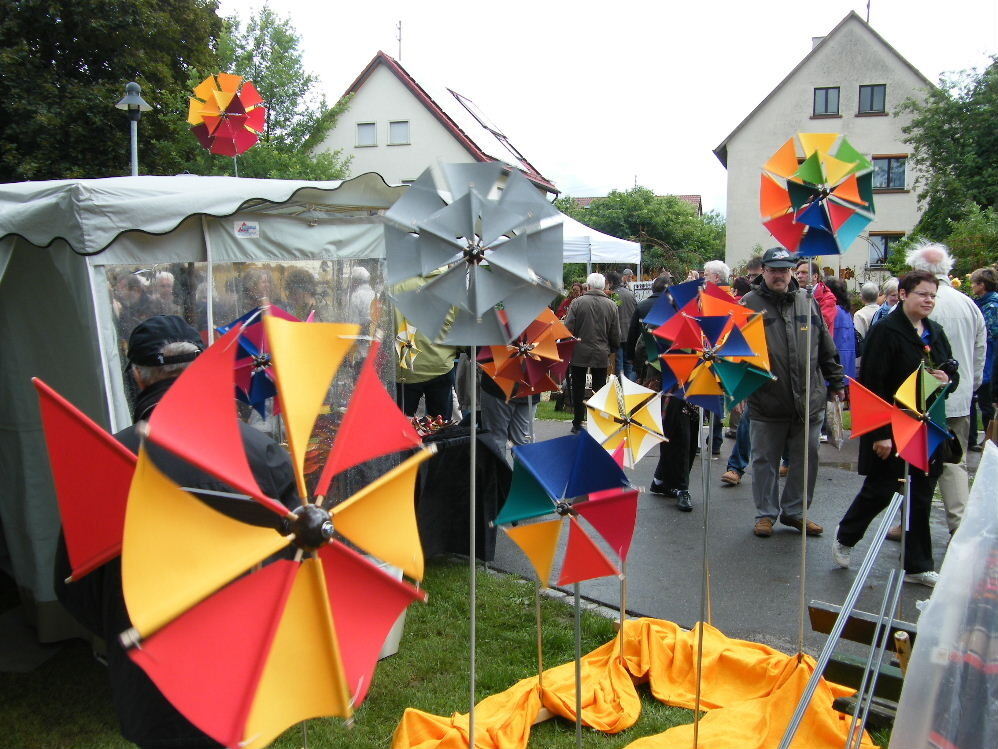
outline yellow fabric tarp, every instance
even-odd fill
[[[807,655],[801,661],[761,644],[728,638],[710,625],[704,626],[701,708],[708,711],[699,722],[699,749],[776,749],[814,666],[814,660]],[[697,630],[687,631],[670,622],[644,618],[624,622],[624,663],[617,658],[620,640],[616,638],[582,658],[583,723],[602,732],[617,733],[632,727],[640,717],[639,683],[647,682],[652,694],[663,703],[692,709],[695,705]],[[574,661],[544,671],[542,696],[536,676],[521,681],[503,693],[488,697],[476,705],[476,749],[522,749],[527,746],[532,725],[542,707],[573,722],[575,717]],[[396,730],[391,749],[461,749],[468,746],[468,717],[465,713],[443,718],[409,707]],[[833,700],[853,691],[822,680],[792,744],[793,749],[837,749],[845,744],[850,718],[831,709]],[[640,738],[628,745],[628,749],[691,749],[693,745],[693,722],[656,735]],[[861,747],[871,749],[875,746],[865,733]]]

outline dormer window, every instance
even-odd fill
[[[813,116],[835,116],[839,115],[839,87],[822,87],[814,89]]]

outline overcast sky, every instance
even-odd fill
[[[401,64],[432,92],[449,87],[472,99],[538,169],[568,195],[598,195],[639,184],[663,194],[702,194],[705,209],[725,209],[725,171],[711,152],[810,50],[812,36],[824,36],[852,9],[865,18],[866,2],[768,0],[723,2],[719,0],[601,1],[508,0],[498,3],[404,0],[352,3],[305,0],[270,0],[271,9],[291,19],[302,37],[307,69],[319,75],[331,102],[337,99],[379,49],[399,59],[396,23],[402,22]],[[943,72],[986,66],[989,55],[998,53],[998,0],[871,0],[870,24],[932,82]],[[222,14],[246,17],[262,4],[261,0],[222,0]]]

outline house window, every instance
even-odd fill
[[[906,185],[906,163],[907,157],[903,155],[894,155],[890,156],[873,156],[874,171],[873,178],[873,189],[885,189],[904,190]]]
[[[864,114],[885,113],[886,84],[877,84],[875,85],[861,85],[859,88],[859,103],[858,114]]]
[[[868,267],[875,268],[884,267],[893,250],[896,245],[905,235],[899,232],[893,233],[870,233],[870,240],[871,243],[868,263]]]
[[[371,147],[377,145],[376,127],[376,123],[370,122],[357,124],[356,143],[356,147]]]
[[[409,121],[391,121],[389,124],[388,145],[406,145],[410,144]]]
[[[814,88],[814,99],[813,116],[839,115],[839,87]]]

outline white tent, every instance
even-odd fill
[[[564,240],[564,262],[595,263],[614,263],[640,265],[640,243],[621,239],[597,231],[564,214],[563,222]]]

